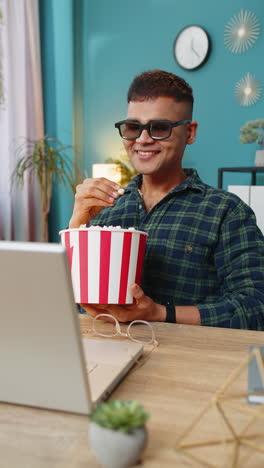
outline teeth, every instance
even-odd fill
[[[153,151],[151,152],[147,151],[149,152],[145,151],[139,151],[138,150],[139,154],[146,155],[150,155],[154,153]]]

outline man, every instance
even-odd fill
[[[122,322],[138,319],[174,322],[187,324],[264,330],[264,239],[256,224],[255,217],[251,209],[236,196],[222,190],[218,190],[203,183],[195,170],[182,169],[182,159],[186,145],[192,144],[195,140],[198,122],[192,120],[193,97],[191,87],[182,79],[166,71],[155,70],[143,73],[134,79],[128,92],[128,106],[127,119],[116,124],[131,162],[139,173],[126,188],[124,195],[119,196],[117,192],[120,186],[106,179],[86,179],[77,189],[70,227],[78,227],[82,224],[95,225],[119,225],[123,228],[131,227],[149,232],[141,287],[135,284],[130,287],[136,303],[128,306],[118,305],[82,305],[92,316],[103,312],[110,313]]]

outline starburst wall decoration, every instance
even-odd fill
[[[241,9],[238,14],[233,16],[227,24],[225,29],[224,36],[224,41],[227,48],[233,53],[242,53],[254,45],[259,35],[260,31],[260,24],[258,19],[255,14],[247,10]]]
[[[235,87],[235,94],[236,98],[241,106],[250,106],[256,103],[261,95],[261,91],[262,89],[260,81],[253,75],[247,73],[242,79],[238,81]]]

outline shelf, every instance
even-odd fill
[[[253,166],[251,167],[229,167],[219,168],[218,171],[218,188],[222,188],[223,184],[223,173],[226,172],[234,172],[251,173],[251,185],[256,185],[256,174],[259,173],[264,173],[264,166]]]

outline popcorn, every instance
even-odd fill
[[[137,230],[133,227],[130,227],[126,229],[124,229],[120,226],[105,226],[93,225],[89,227],[86,227],[86,224],[81,224],[79,228],[75,228],[77,229],[86,230],[103,230],[120,231],[124,231],[128,230],[131,231],[135,231]]]

